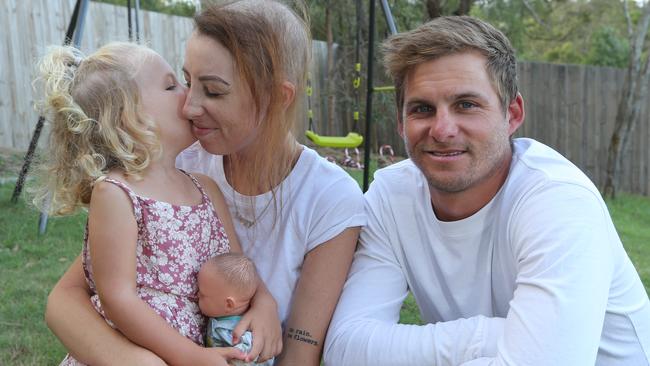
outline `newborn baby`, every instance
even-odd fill
[[[254,263],[248,258],[242,254],[232,253],[226,253],[207,260],[202,266],[198,275],[199,299],[199,306],[202,313],[208,317],[205,345],[209,347],[229,347],[233,346],[246,353],[250,352],[253,342],[251,331],[246,331],[236,345],[232,343],[232,331],[241,318],[241,316],[247,309],[260,281]],[[231,360],[232,364],[237,366],[260,365],[273,365],[273,358],[263,363],[247,363],[240,360]]]

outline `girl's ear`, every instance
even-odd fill
[[[288,81],[284,81],[281,86],[283,98],[283,106],[286,108],[294,101],[296,93],[296,88],[294,84]]]

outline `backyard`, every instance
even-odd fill
[[[71,217],[50,219],[46,235],[40,236],[37,232],[38,213],[25,202],[24,195],[19,204],[9,203],[14,186],[12,178],[17,175],[21,162],[21,154],[15,151],[0,150],[0,297],[0,330],[0,365],[46,365],[57,364],[65,354],[65,350],[47,328],[43,320],[43,313],[48,292],[80,250],[85,216],[81,214]],[[647,292],[650,288],[650,225],[650,197],[622,195],[616,200],[607,203],[626,249],[640,274]],[[403,323],[420,323],[419,312],[411,297],[403,306],[401,317]],[[351,175],[361,183],[362,175],[360,170],[352,170]]]

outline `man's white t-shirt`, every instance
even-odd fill
[[[304,147],[297,162],[287,178],[277,188],[275,202],[271,192],[253,197],[241,195],[232,188],[225,178],[222,157],[208,153],[197,143],[181,153],[177,159],[177,167],[187,171],[205,174],[215,180],[225,197],[244,254],[253,260],[261,277],[278,304],[279,317],[283,324],[287,320],[293,292],[297,282],[305,255],[319,245],[335,237],[347,228],[362,226],[366,223],[363,195],[358,185],[345,171],[318,155],[314,150]]]
[[[448,222],[439,221],[433,212],[428,184],[421,171],[409,160],[379,170],[366,196],[368,224],[362,231],[358,250],[326,340],[325,353],[326,364],[335,366],[392,365],[551,365],[648,365],[650,358],[650,304],[645,290],[619,239],[605,204],[595,186],[577,167],[548,147],[531,139],[515,139],[512,162],[507,180],[492,200],[477,213],[463,220]],[[413,293],[426,325],[421,326],[397,324],[401,305],[409,290]]]

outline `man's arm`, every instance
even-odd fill
[[[391,248],[384,220],[388,220],[392,213],[385,209],[382,197],[386,196],[388,190],[383,190],[376,180],[366,195],[368,220],[368,225],[362,229],[359,247],[329,330],[325,347],[325,364],[338,366],[351,365],[359,366],[368,365],[455,365],[483,356],[492,356],[496,354],[496,341],[502,335],[503,319],[479,316],[470,318],[419,326],[398,324],[400,308],[408,292],[406,277]]]

